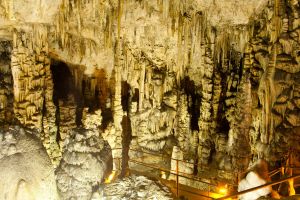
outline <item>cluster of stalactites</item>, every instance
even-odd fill
[[[32,128],[35,128],[39,130],[39,135],[46,149],[54,164],[57,165],[59,161],[60,153],[56,141],[57,128],[55,124],[55,116],[56,108],[53,102],[53,83],[52,74],[50,68],[50,59],[48,56],[48,28],[42,25],[33,25],[24,30],[14,30],[13,37],[13,49],[11,59],[11,67],[14,84],[13,90],[14,94],[14,112],[15,116],[22,124]]]
[[[112,48],[115,42],[114,33],[115,33],[114,24],[117,20],[120,12],[118,4],[113,1],[102,1],[98,0],[86,1],[71,1],[63,0],[59,11],[56,17],[56,20],[54,34],[54,38],[55,42],[58,42],[59,46],[62,50],[66,49],[70,55],[76,55],[82,58],[87,55],[98,54],[100,49],[104,47],[108,48]],[[73,48],[75,44],[76,48]]]
[[[4,9],[3,16],[0,16],[1,17],[7,18],[8,19],[13,20],[15,19],[14,14],[14,0],[4,0],[0,2],[0,6]]]
[[[21,30],[15,30],[13,34],[13,48],[11,62],[12,73],[14,81],[14,111],[18,120],[22,123],[42,130],[42,110],[45,99],[52,99],[52,93],[53,89],[51,86],[52,79],[50,69],[50,60],[48,57],[47,28],[42,26],[37,27],[33,26],[30,32],[26,32]],[[45,93],[47,86],[49,91]],[[49,81],[50,85],[46,86]]]

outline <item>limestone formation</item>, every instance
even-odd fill
[[[65,101],[61,100],[59,100],[59,117],[60,115],[59,124],[59,128],[60,142],[60,146],[62,149],[65,145],[65,141],[70,135],[70,133],[72,129],[76,128],[76,105],[75,100],[73,95],[69,95],[67,99]]]
[[[0,58],[1,56],[0,65],[0,77],[1,75],[0,82],[0,123],[6,124],[10,124],[12,122],[13,118],[13,93],[12,86],[13,88],[13,83],[10,65],[10,57],[11,51],[12,45],[11,47],[11,42],[5,41],[0,41]]]
[[[171,180],[176,180],[176,176],[175,174],[186,176],[193,175],[194,168],[193,163],[194,163],[193,160],[184,160],[184,153],[176,146],[174,146],[172,153],[171,167],[171,171],[173,174],[168,178]],[[179,183],[184,185],[188,185],[192,187],[195,187],[195,184],[192,183],[194,182],[186,178],[180,177],[179,178]]]
[[[16,118],[23,124],[31,128],[36,128],[39,130],[38,135],[42,140],[54,164],[57,165],[59,160],[60,154],[56,140],[57,129],[55,122],[55,115],[56,109],[53,103],[53,82],[50,67],[50,60],[48,56],[48,52],[47,31],[46,27],[41,26],[37,27],[33,26],[29,28],[35,33],[34,36],[22,30],[14,30],[13,35],[13,48],[11,58],[11,69],[14,82],[13,93],[14,91],[14,113]]]
[[[238,191],[241,191],[249,189],[255,187],[266,184],[270,180],[267,163],[263,160],[258,160],[251,168],[244,179],[240,182],[238,187]],[[244,200],[249,200],[253,199],[254,200],[259,198],[260,197],[264,197],[271,193],[272,191],[272,187],[270,186],[268,187],[262,188],[258,190],[245,194],[239,196],[239,199]]]
[[[81,128],[76,129],[72,130],[70,136],[66,140],[64,150],[60,164],[56,171],[57,180],[58,188],[61,199],[78,199],[87,200],[91,199],[94,189],[97,189],[107,173],[109,173],[111,161],[111,150],[108,144],[100,137],[98,132]]]
[[[103,189],[103,193],[101,197],[103,199],[111,200],[114,199],[127,199],[132,200],[153,199],[169,200],[173,199],[171,193],[168,188],[167,188],[158,182],[153,181],[143,176],[130,176],[116,182],[105,185]]]
[[[68,143],[72,138],[72,129],[82,127],[101,135],[108,143],[112,150],[113,164],[114,170],[122,169],[122,176],[128,167],[157,174],[161,174],[129,161],[134,159],[174,171],[172,156],[192,163],[184,168],[194,175],[210,174],[210,178],[226,180],[236,184],[239,174],[245,171],[249,165],[260,159],[264,159],[273,167],[278,167],[279,163],[286,163],[287,157],[291,152],[300,153],[300,15],[300,4],[298,0],[107,0],[86,0],[82,1],[66,0],[27,0],[1,0],[0,8],[0,128],[16,123],[36,129],[36,134],[43,143],[52,161],[54,167],[58,167],[63,151],[68,152]],[[61,191],[72,193],[73,189],[62,188]],[[61,167],[69,166],[63,157]]]
[[[32,131],[16,126],[6,129],[0,130],[0,170],[1,168],[0,177],[0,199],[15,200],[19,200],[24,199],[28,200],[35,199],[58,200],[58,196],[56,183],[53,165],[52,167],[51,161],[42,143],[36,135],[36,131]]]

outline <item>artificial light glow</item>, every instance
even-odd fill
[[[226,187],[222,187],[220,188],[219,189],[219,193],[225,195],[227,194],[227,188]]]
[[[214,199],[221,198],[227,195],[223,194],[215,193],[210,192],[212,193],[209,193],[209,196]],[[226,200],[233,200],[231,198],[227,198]]]
[[[228,195],[228,186],[226,185],[222,185],[224,186],[219,186],[217,189],[217,193],[210,192],[209,196],[213,198],[217,198],[226,197],[224,196]],[[225,199],[227,200],[231,200],[231,198],[227,198],[229,199]]]
[[[161,171],[161,177],[162,179],[166,179],[166,173],[163,171]]]
[[[114,179],[116,172],[117,171],[112,171],[112,173],[108,176],[109,177],[105,179],[105,183],[112,183],[110,182]]]
[[[218,189],[218,193],[224,195],[224,196],[228,194],[228,185],[227,184],[225,185],[219,186]]]

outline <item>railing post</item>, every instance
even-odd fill
[[[179,164],[178,163],[178,159],[176,159],[176,193],[178,198],[179,196],[179,173],[178,175],[179,172],[179,168],[178,170]]]
[[[283,177],[285,173],[285,167],[281,167],[281,177]]]
[[[294,186],[294,179],[291,179],[288,181],[289,185],[289,196],[292,196],[296,194]],[[289,176],[293,176],[293,169],[292,168],[288,168],[288,170]]]

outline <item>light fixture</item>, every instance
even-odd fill
[[[105,179],[105,183],[112,183],[110,182],[114,179],[116,172],[116,171],[112,171],[112,173]]]
[[[228,192],[227,185],[219,187],[218,192],[219,190],[219,193],[223,195],[227,195]]]

